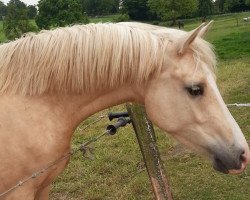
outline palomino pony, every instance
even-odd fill
[[[249,161],[249,147],[239,127],[225,105],[216,85],[214,72],[216,61],[213,51],[210,45],[202,39],[210,25],[203,24],[191,32],[187,32],[137,23],[123,23],[119,24],[100,24],[80,25],[42,32],[36,35],[30,35],[9,43],[0,45],[0,190],[2,194],[17,183],[70,151],[70,142],[74,130],[80,122],[95,113],[108,107],[130,101],[144,104],[149,118],[158,126],[186,145],[208,156],[213,162],[214,168],[225,173],[239,173],[243,171]],[[61,171],[66,167],[68,159],[55,166],[38,177],[31,180],[0,198],[8,200],[44,200],[48,199],[50,184]]]

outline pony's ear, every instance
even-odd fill
[[[182,55],[182,53],[183,55],[189,46],[195,39],[199,34],[199,33],[205,25],[205,23],[202,23],[198,28],[194,29],[194,30],[187,33],[181,38],[178,40],[180,41],[179,44],[178,54]]]
[[[198,35],[199,37],[204,38],[206,34],[210,29],[212,26],[214,21],[212,19],[207,25],[202,28]]]

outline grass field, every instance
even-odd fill
[[[101,23],[109,22],[113,22],[114,19],[118,16],[120,15],[108,15],[110,16],[100,17],[90,18],[90,23],[94,23],[103,22]]]
[[[143,162],[136,139],[131,126],[129,126],[120,130],[118,134],[114,136],[108,136],[95,143],[95,159],[93,160],[83,158],[81,154],[74,156],[66,169],[56,180],[53,185],[50,198],[54,200],[146,200],[153,199],[151,187],[146,171],[140,171]],[[250,168],[243,174],[235,176],[222,174],[213,170],[210,162],[186,150],[172,139],[156,127],[158,143],[162,157],[170,182],[175,200],[248,200],[250,195]],[[217,53],[219,58],[218,69],[218,84],[225,101],[228,103],[242,102],[250,102],[250,23],[245,25],[242,21],[237,28],[235,16],[225,16],[223,17],[216,17],[214,25],[207,37],[207,40],[214,44]],[[79,128],[83,127],[96,120],[98,116],[105,115],[110,111],[123,111],[125,107],[122,105],[98,113],[84,121],[75,132],[72,144],[72,148],[77,147],[84,141],[103,132],[109,123],[107,118],[85,130],[83,135]],[[243,108],[231,108],[230,110],[242,129],[249,143],[250,143],[250,107]],[[198,25],[199,21],[187,23],[185,29],[190,30]],[[112,21],[113,17],[109,16],[103,19],[97,18],[91,20],[91,22],[105,21]],[[250,16],[250,13],[239,14],[239,19],[246,16]],[[1,21],[0,24],[0,41],[4,39],[1,29]]]

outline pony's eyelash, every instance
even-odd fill
[[[204,93],[204,88],[203,84],[196,84],[198,85],[193,85],[185,87],[185,88],[191,96],[195,96],[194,97],[203,95]]]

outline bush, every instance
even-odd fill
[[[165,21],[161,23],[160,26],[167,27],[171,26],[170,25],[170,22]]]
[[[28,24],[28,31],[31,32],[38,32],[39,30],[36,24],[31,22]]]
[[[126,14],[122,14],[118,16],[114,18],[113,17],[114,22],[122,22],[129,21],[129,16]]]
[[[34,24],[32,23],[28,20],[10,20],[8,19],[3,22],[3,29],[4,33],[7,38],[7,39],[11,40],[19,38],[25,33],[30,32],[36,32],[38,31],[38,27]]]
[[[155,25],[159,25],[159,21],[153,21],[152,24]]]
[[[81,6],[80,2],[77,0],[66,0],[62,1],[46,0],[40,0],[38,4],[39,12],[36,18],[36,22],[39,28],[42,29],[49,29],[55,27],[63,27],[69,25],[71,25],[77,23],[87,23],[90,21],[85,13],[82,13]]]

